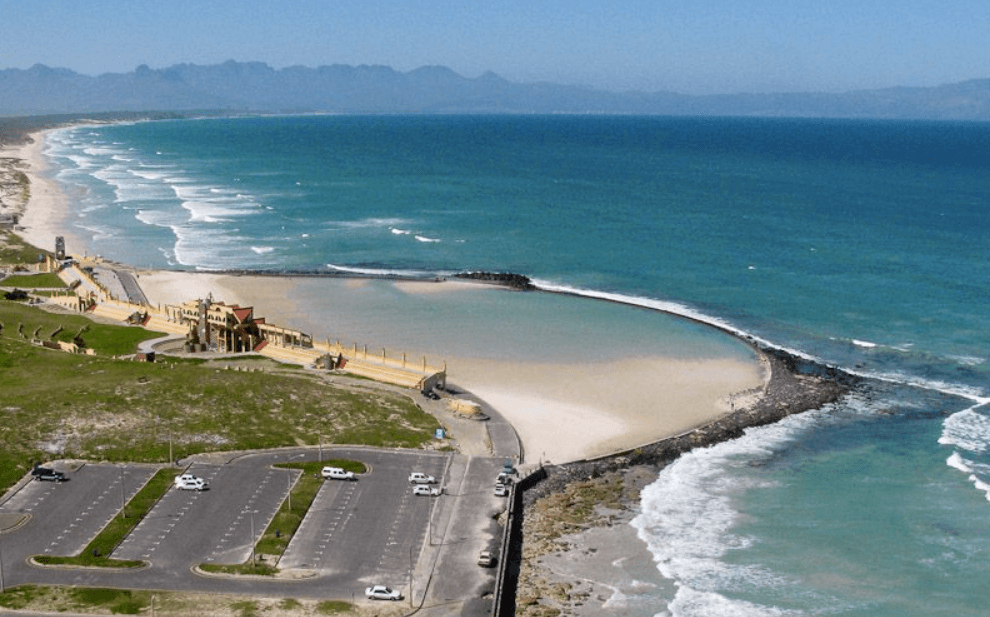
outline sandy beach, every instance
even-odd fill
[[[485,400],[507,418],[519,434],[526,463],[575,461],[633,448],[687,431],[731,412],[734,396],[760,389],[770,374],[755,352],[750,359],[728,358],[683,359],[661,353],[597,360],[577,357],[550,362],[534,361],[522,352],[510,361],[513,354],[501,349],[489,356],[485,352],[443,354],[451,382]],[[135,270],[142,289],[152,304],[171,304],[212,295],[214,300],[254,307],[255,315],[277,324],[306,331],[318,339],[348,335],[364,317],[360,308],[350,308],[341,298],[390,285],[392,292],[376,301],[394,303],[391,315],[404,316],[402,302],[431,302],[431,298],[471,293],[491,286],[459,281],[365,283],[361,279],[255,276],[199,272]],[[53,247],[56,235],[65,236],[69,254],[87,253],[89,249],[66,227],[70,196],[64,195],[57,183],[44,177],[43,134],[34,134],[34,143],[4,152],[5,156],[23,157],[28,163],[32,194],[22,217],[22,238],[39,247]],[[462,342],[478,338],[487,326],[483,314],[472,324],[442,334]],[[402,338],[402,333],[420,327],[411,315],[409,325],[391,325],[384,336]],[[415,338],[381,343],[417,353]],[[353,335],[367,339],[371,333],[359,331]]]
[[[761,387],[769,376],[768,368],[755,358],[747,362],[735,358],[687,360],[659,355],[648,357],[634,357],[602,362],[534,362],[474,357],[446,356],[450,381],[493,406],[513,425],[522,443],[525,463],[562,463],[596,457],[651,443],[689,430],[731,412],[733,405],[742,406],[741,394]],[[138,280],[151,303],[174,303],[211,294],[218,300],[255,308],[255,312],[272,322],[303,329],[318,339],[333,335],[325,329],[333,323],[327,309],[299,299],[317,297],[334,298],[362,283],[348,279],[224,275],[211,273],[141,271]],[[420,294],[470,293],[471,282],[411,283]],[[452,336],[472,338],[476,333],[464,329]],[[409,285],[405,283],[383,283],[387,285]],[[483,319],[475,327],[485,328]]]
[[[33,142],[3,149],[2,156],[22,159],[28,164],[26,172],[30,180],[30,198],[27,204],[15,208],[20,217],[18,234],[31,245],[53,251],[56,236],[64,236],[67,245],[75,247],[80,254],[86,252],[86,248],[79,236],[73,233],[66,223],[67,218],[70,212],[68,199],[57,182],[47,177],[47,162],[43,153],[45,132],[32,134]]]

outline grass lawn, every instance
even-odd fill
[[[32,461],[59,458],[114,461],[168,462],[170,440],[173,459],[207,451],[245,450],[334,443],[416,448],[430,442],[439,423],[409,398],[368,387],[346,389],[329,385],[320,376],[304,371],[229,371],[197,361],[130,362],[107,357],[70,354],[33,345],[17,334],[18,325],[48,333],[64,321],[65,331],[90,326],[83,334],[89,344],[114,349],[134,345],[135,336],[148,336],[144,329],[120,326],[103,326],[72,315],[54,315],[17,303],[0,300],[0,394],[0,491],[7,488],[27,473]]]
[[[11,339],[35,338],[55,341],[72,342],[78,337],[82,339],[86,347],[92,348],[100,355],[110,356],[134,353],[139,342],[160,337],[164,334],[133,326],[121,326],[100,324],[82,315],[69,313],[50,313],[24,303],[4,300],[0,296],[0,336]]]
[[[66,288],[65,283],[56,274],[50,273],[42,273],[40,274],[20,275],[16,274],[8,276],[0,280],[0,286],[13,288],[32,289],[40,288],[51,289],[62,289]]]

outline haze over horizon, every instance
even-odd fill
[[[690,94],[832,92],[900,86],[928,87],[990,76],[990,14],[984,3],[971,0],[882,2],[878,0],[818,2],[773,0],[743,3],[726,0],[629,0],[617,2],[548,0],[537,4],[508,0],[493,6],[467,6],[447,0],[429,2],[288,0],[279,4],[254,0],[176,1],[155,4],[105,0],[76,3],[43,0],[4,6],[5,31],[0,43],[1,68],[29,68],[37,63],[90,75],[128,72],[143,64],[158,69],[181,63],[218,64],[228,60],[264,62],[277,69],[298,65],[387,65],[402,73],[427,65],[443,65],[468,78],[492,71],[509,81],[582,85],[610,91],[668,91]]]

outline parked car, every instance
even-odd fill
[[[478,560],[478,565],[484,567],[493,567],[495,564],[495,559],[491,551],[485,550],[480,552]]]
[[[68,479],[63,472],[58,471],[48,468],[41,468],[39,467],[32,471],[32,474],[37,481],[44,481],[63,482]]]
[[[496,479],[496,483],[500,484],[504,484],[506,485],[511,484],[513,480],[511,475],[505,472],[498,474]]]
[[[426,485],[418,485],[413,487],[413,494],[416,495],[436,496],[442,494],[442,488],[438,487],[434,488]]]
[[[403,598],[402,594],[398,591],[384,585],[376,585],[366,588],[365,592],[367,599],[382,600],[391,600],[395,601],[400,600]]]
[[[181,490],[192,490],[201,491],[206,489],[206,484],[204,480],[190,474],[183,474],[183,475],[176,477],[175,486]]]
[[[412,472],[409,477],[409,482],[415,484],[431,484],[436,483],[435,477],[419,472]]]
[[[322,477],[326,479],[332,479],[353,481],[357,479],[354,473],[338,467],[332,467],[328,466],[322,468],[321,473]]]
[[[508,485],[500,483],[496,483],[494,491],[495,495],[500,497],[508,495],[509,491]]]

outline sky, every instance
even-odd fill
[[[899,86],[932,86],[990,76],[990,2],[983,0],[501,0],[488,2],[437,0],[0,0],[4,25],[0,37],[0,68],[27,69],[37,63],[90,75],[130,72],[143,63],[157,70],[180,63],[217,64],[228,60],[264,62],[277,69],[295,65],[386,65],[403,72],[427,65],[443,65],[470,79],[491,71],[510,81],[583,85],[606,90],[670,91],[691,94],[758,92],[831,92]]]

